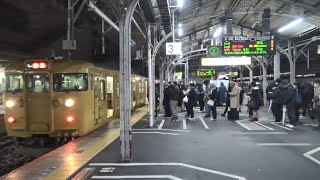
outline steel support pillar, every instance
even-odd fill
[[[131,38],[131,18],[133,14],[135,8],[139,0],[131,0],[128,7],[120,7],[124,9],[127,8],[127,11],[121,11],[119,18],[119,29],[120,35],[119,39],[120,59],[119,58],[120,64],[120,135],[121,157],[121,161],[132,161],[131,146],[131,126],[130,122],[131,118],[131,103],[127,103],[131,101],[131,48],[130,44]]]
[[[249,81],[250,83],[253,82],[253,72],[251,68],[247,65],[245,65],[246,67],[249,71]]]
[[[159,86],[160,96],[159,104],[160,108],[160,113],[163,113],[164,112],[164,108],[162,103],[164,98],[164,70],[166,62],[167,61],[164,61],[161,66],[160,68],[159,75],[160,82]]]
[[[185,78],[186,80],[186,84],[190,83],[189,82],[189,67],[188,58],[185,63],[186,63],[186,67],[185,65],[186,69],[186,74]]]
[[[275,56],[274,54],[274,80],[277,80],[275,79],[280,78],[280,53],[277,49]]]
[[[104,37],[105,33],[104,35],[105,29],[104,25],[104,21],[102,18],[102,27],[101,31],[102,29],[102,34],[101,38],[102,42],[102,53],[104,56],[105,52],[105,35]]]
[[[155,84],[153,72],[153,65],[151,51],[151,28],[149,23],[148,25],[148,34],[147,32],[148,40],[148,69],[149,87],[149,118],[150,116],[149,122],[149,126],[152,127],[154,126],[155,118],[155,113],[154,115],[155,109],[154,103],[155,95],[155,87],[154,89]]]
[[[259,59],[259,58],[255,56],[251,56],[258,61],[261,66],[262,70],[262,75],[263,81],[262,85],[263,91],[263,96],[264,104],[267,104],[267,95],[266,90],[268,85],[267,82],[267,72],[266,67],[264,61],[264,59]]]

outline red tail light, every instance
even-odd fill
[[[72,116],[68,116],[67,115],[66,120],[68,123],[72,123],[74,121],[74,117]]]
[[[9,123],[15,123],[16,122],[16,118],[12,117],[9,117],[8,120]]]
[[[32,69],[47,69],[47,63],[43,62],[33,62],[31,65]]]

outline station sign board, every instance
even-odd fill
[[[201,77],[210,77],[214,75],[215,75],[215,70],[204,70],[198,69],[196,75],[196,76]]]
[[[182,46],[181,42],[173,42],[171,43],[166,43],[166,55],[181,55],[182,53]]]
[[[221,46],[208,46],[207,49],[207,55],[210,57],[214,57],[221,56]]]
[[[276,52],[275,36],[225,36],[223,37],[222,38],[222,55],[228,56],[232,56],[241,55],[241,56],[248,55],[248,56],[255,55],[274,55]]]
[[[175,72],[174,75],[176,77],[182,77],[182,72]]]
[[[250,65],[251,63],[251,57],[243,56],[245,57],[230,57],[212,58],[201,58],[201,62],[202,66],[224,66],[241,65]]]

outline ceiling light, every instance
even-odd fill
[[[215,38],[221,35],[222,31],[222,27],[220,27],[222,26],[218,27],[214,33],[214,35],[213,35]]]
[[[297,25],[303,21],[303,18],[299,18],[295,20],[282,27],[277,31],[279,32],[283,32]]]
[[[183,7],[183,0],[178,0],[177,4],[178,2],[178,7],[181,8]]]

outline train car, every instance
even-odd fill
[[[71,138],[84,135],[101,126],[111,120],[119,117],[120,111],[120,103],[119,98],[120,92],[118,71],[110,70],[97,67],[90,63],[82,61],[64,61],[42,60],[29,60],[24,63],[10,65],[5,69],[6,85],[4,96],[6,128],[8,136],[18,137],[17,139],[34,137],[39,140],[42,146],[46,137],[57,138],[57,140],[63,137],[67,137]],[[147,85],[147,79],[136,75],[132,75],[132,103],[132,110],[145,104]]]

